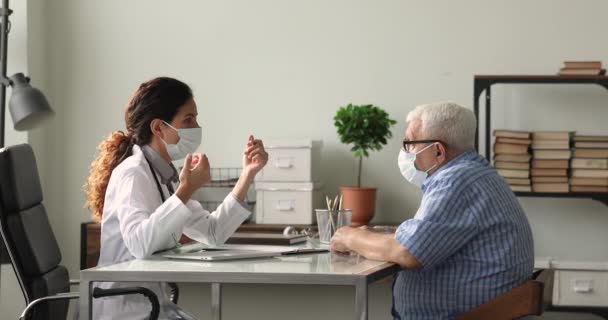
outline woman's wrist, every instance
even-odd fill
[[[256,173],[253,172],[247,169],[244,169],[241,174],[240,179],[241,179],[246,182],[251,183],[252,183],[255,177]]]
[[[193,192],[189,186],[185,183],[180,183],[180,184],[175,193],[177,196],[184,204],[189,201],[192,196]]]

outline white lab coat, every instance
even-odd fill
[[[170,196],[166,186],[161,184],[166,201],[162,203],[158,189],[149,166],[140,147],[136,145],[133,148],[133,155],[124,160],[112,173],[106,192],[101,227],[101,248],[99,266],[113,264],[134,259],[145,259],[157,251],[175,246],[174,234],[179,240],[182,233],[195,240],[209,244],[222,244],[251,213],[245,208],[230,193],[213,214],[203,209],[199,202],[191,200],[185,204],[175,195]],[[112,297],[93,300],[93,320],[109,319],[147,319],[151,309],[149,301],[141,295],[132,295],[123,297]],[[157,294],[161,307],[160,319],[176,319],[170,314],[183,312],[168,299],[165,283],[113,283],[103,282],[96,285],[101,288],[113,288],[130,286],[144,286],[152,290]]]

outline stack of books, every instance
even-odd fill
[[[561,68],[558,74],[561,75],[568,75],[572,76],[577,75],[605,75],[606,70],[602,68],[602,61],[564,61],[564,67]]]
[[[571,174],[570,183],[572,192],[608,192],[608,136],[592,136],[578,135],[574,137],[574,155],[571,164]]]
[[[531,156],[529,152],[529,147],[531,143],[530,132],[503,130],[495,130],[494,135],[496,138],[494,146],[494,165],[499,175],[505,178],[513,191],[531,192],[530,173],[530,160]]]
[[[531,174],[532,178],[532,192],[561,192],[565,193],[569,192],[568,174],[569,164],[571,156],[570,140],[573,133],[566,131],[540,131],[532,133],[532,147],[533,153]]]

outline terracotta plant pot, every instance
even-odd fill
[[[342,208],[347,209],[352,209],[352,213],[351,226],[355,227],[365,225],[367,225],[373,217],[375,213],[376,195],[377,189],[368,187],[340,187],[339,190],[343,197],[343,203]]]

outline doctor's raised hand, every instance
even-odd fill
[[[239,179],[233,190],[233,195],[240,201],[244,201],[248,190],[256,174],[265,166],[268,161],[268,154],[265,149],[262,141],[258,139],[254,139],[253,135],[250,135],[247,141],[245,149],[242,158],[242,163],[243,169]]]
[[[195,191],[210,181],[210,167],[208,159],[205,154],[195,153],[193,154],[188,154],[184,160],[184,164],[179,176],[179,181],[180,181],[178,189],[176,190],[176,194],[183,202],[187,202]]]
[[[247,171],[254,176],[267,164],[268,160],[268,154],[265,150],[262,140],[254,139],[253,135],[250,135],[248,139],[245,151],[244,151],[242,163],[243,165],[243,171]]]

